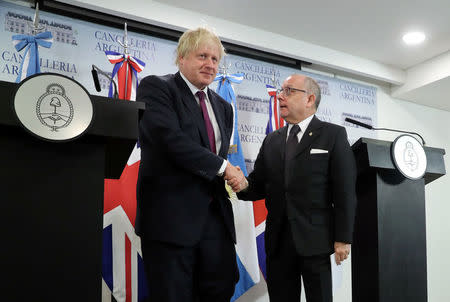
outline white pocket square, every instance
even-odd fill
[[[328,153],[328,150],[318,149],[311,149],[310,154],[317,154]]]

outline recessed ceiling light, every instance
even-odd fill
[[[403,41],[408,45],[416,45],[422,43],[425,39],[425,34],[421,32],[409,32],[403,36]]]

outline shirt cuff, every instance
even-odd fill
[[[225,171],[228,161],[226,160],[224,160],[222,165],[217,173],[217,177],[218,176],[222,177]]]
[[[245,182],[245,188],[242,190],[240,191],[244,192],[248,191],[249,184],[247,178],[244,178]]]

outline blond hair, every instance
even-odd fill
[[[192,30],[187,31],[180,37],[176,51],[176,57],[175,64],[179,67],[179,61],[180,57],[185,57],[191,52],[196,50],[205,43],[210,42],[216,44],[219,50],[220,54],[219,55],[219,62],[224,55],[225,57],[225,51],[223,46],[220,40],[217,35],[210,30],[203,28],[199,28]]]

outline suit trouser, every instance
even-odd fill
[[[276,251],[267,257],[266,263],[267,267],[267,283],[269,296],[271,302],[299,302],[301,291],[301,278],[303,278],[306,298],[307,302],[332,302],[332,290],[331,271],[330,254],[317,255],[305,257],[298,254],[294,245],[290,225],[286,218]]]
[[[200,242],[193,246],[188,247],[176,245],[159,241],[142,241],[142,248],[144,263],[146,270],[149,289],[150,302],[229,302],[234,292],[235,286],[239,276],[236,259],[235,247],[230,235],[225,226],[224,221],[217,204],[212,201],[208,216]]]

